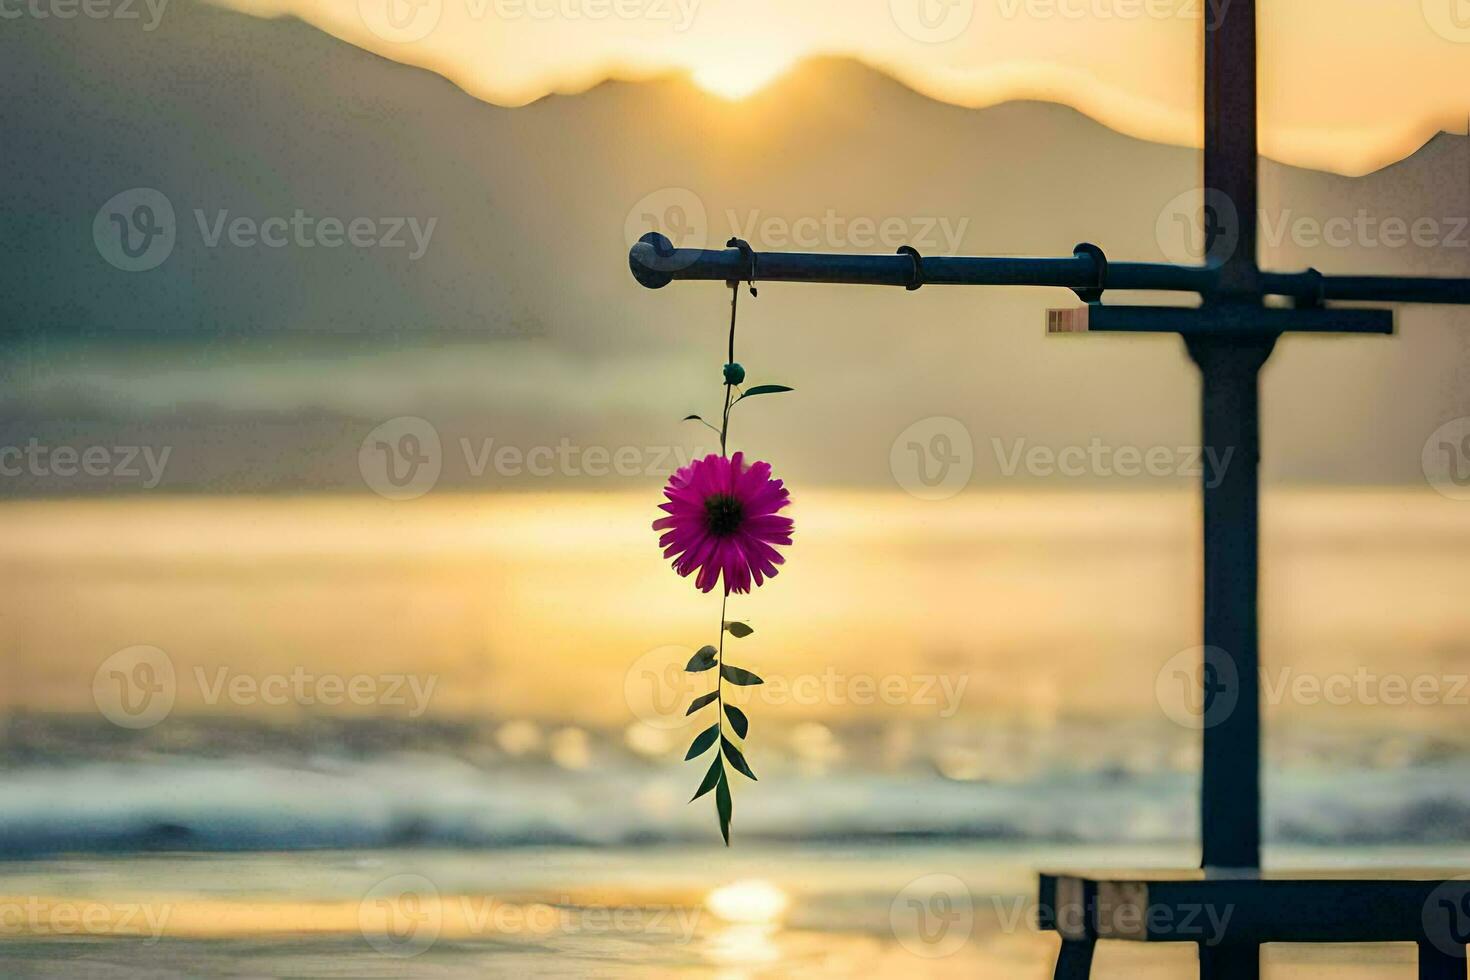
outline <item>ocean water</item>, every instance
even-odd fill
[[[683,717],[694,688],[680,666],[711,634],[719,606],[667,571],[653,546],[651,494],[447,496],[406,503],[352,498],[10,502],[0,506],[0,616],[6,639],[0,748],[0,975],[149,976],[769,975],[1046,976],[1054,941],[1026,924],[1037,868],[1194,864],[1199,738],[1190,692],[1198,629],[1198,512],[1192,494],[973,494],[938,504],[878,493],[813,492],[797,501],[798,541],[780,578],[730,609],[757,630],[729,651],[768,683],[741,693],[752,727],[745,752],[761,779],[735,787],[734,848],[720,848],[711,801],[686,804],[703,770],[681,759],[700,722]],[[1268,859],[1273,866],[1470,866],[1470,603],[1470,507],[1424,490],[1268,492],[1263,508],[1262,590]],[[1394,977],[1413,969],[1404,948],[1272,949],[1269,977]],[[1108,949],[1097,976],[1177,977],[1194,961],[1190,949]],[[928,909],[943,929],[919,929],[913,917]]]
[[[0,973],[17,977],[190,977],[194,976],[375,977],[565,976],[569,977],[962,976],[1048,978],[1057,940],[1035,929],[1032,867],[1174,864],[1190,857],[1182,848],[1028,846],[908,842],[900,844],[689,846],[623,848],[411,849],[186,855],[77,856],[1,864]],[[1265,948],[1266,978],[1384,980],[1414,975],[1412,946],[1378,944],[1363,946],[1275,946]],[[1102,943],[1093,974],[1103,980],[1159,980],[1192,975],[1196,956],[1191,946]],[[1421,865],[1426,857],[1470,862],[1470,850],[1373,847],[1350,854],[1353,864]],[[1274,851],[1273,864],[1321,867],[1344,863],[1344,851],[1305,848]]]
[[[545,759],[497,757],[477,744],[373,752],[324,735],[310,746],[261,748],[274,732],[251,732],[250,748],[138,753],[118,758],[55,758],[8,767],[0,803],[0,847],[13,856],[37,856],[80,851],[378,848],[403,846],[513,848],[541,846],[624,847],[702,844],[717,837],[711,801],[685,804],[704,770],[675,758],[649,759],[613,743],[591,753],[585,768],[565,768]],[[985,843],[1184,846],[1195,840],[1197,775],[1162,758],[1152,767],[1121,743],[1113,765],[1067,759],[1064,746],[1108,736],[1069,728],[1055,733],[1057,757],[1011,779],[954,778],[920,757],[907,766],[878,769],[850,760],[819,770],[762,751],[757,782],[736,786],[736,836],[758,844],[861,842],[880,847],[912,840]],[[1422,745],[1420,759],[1401,747],[1392,766],[1322,747],[1317,757],[1272,764],[1266,779],[1267,840],[1285,846],[1470,845],[1470,759],[1441,757]],[[840,730],[829,738],[863,753],[865,740]],[[974,737],[1019,742],[1017,737],[979,732]],[[591,740],[618,735],[593,731]]]

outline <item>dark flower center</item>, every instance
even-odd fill
[[[717,536],[727,536],[739,528],[743,518],[743,508],[741,503],[736,497],[726,494],[716,494],[705,499],[706,522],[709,532]]]

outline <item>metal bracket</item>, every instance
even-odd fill
[[[902,245],[897,250],[897,254],[905,254],[910,256],[913,262],[913,272],[911,280],[905,287],[907,291],[916,291],[924,285],[923,257],[917,249],[910,245]]]
[[[1074,246],[1073,257],[1088,256],[1092,258],[1095,271],[1094,284],[1086,287],[1074,287],[1073,290],[1082,302],[1092,304],[1100,301],[1106,286],[1108,274],[1108,260],[1102,248],[1094,244],[1085,242]]]

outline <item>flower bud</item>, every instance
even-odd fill
[[[723,371],[724,379],[726,384],[733,385],[739,384],[743,382],[745,378],[745,371],[742,365],[735,362],[724,364]]]

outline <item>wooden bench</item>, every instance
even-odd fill
[[[1442,871],[1246,872],[1149,870],[1041,874],[1038,914],[1040,928],[1057,931],[1063,940],[1054,975],[1057,980],[1078,980],[1089,977],[1096,940],[1191,943],[1199,947],[1202,980],[1237,980],[1259,976],[1259,947],[1264,943],[1353,943],[1416,942],[1419,980],[1465,980],[1467,972],[1465,949],[1470,940],[1470,876],[1455,878]]]

